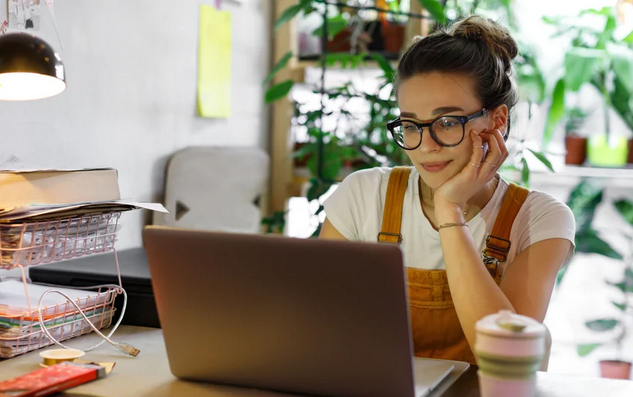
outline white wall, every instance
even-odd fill
[[[42,0],[41,32],[33,32],[58,49],[67,70],[68,89],[59,96],[45,100],[17,103],[0,101],[0,161],[14,155],[27,164],[43,167],[81,167],[108,166],[118,169],[122,196],[140,201],[160,200],[162,195],[164,168],[169,155],[182,148],[194,145],[231,145],[268,147],[268,109],[264,107],[262,82],[269,69],[272,6],[269,0],[222,1],[222,9],[231,12],[233,17],[232,45],[232,116],[227,119],[209,119],[196,117],[196,93],[199,4],[215,5],[215,1],[169,0],[58,0],[54,2],[58,27],[65,47],[61,50],[51,19]],[[124,214],[117,248],[122,249],[142,245],[140,229],[149,216],[140,210]]]

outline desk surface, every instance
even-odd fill
[[[107,378],[91,382],[67,391],[64,395],[72,396],[135,397],[141,396],[218,397],[287,397],[295,395],[249,389],[182,381],[176,378],[170,373],[161,329],[123,326],[114,334],[114,340],[129,342],[142,351],[137,358],[127,357],[110,346],[104,345],[93,351],[86,354],[85,359],[96,361],[113,361],[117,364]],[[633,382],[595,378],[567,376],[538,372],[538,397],[583,397],[588,396],[628,397],[633,396]],[[21,375],[39,368],[40,359],[38,351],[0,362],[0,381]],[[476,369],[472,367],[438,397],[479,397]],[[97,335],[92,334],[68,341],[67,345],[79,349],[88,347],[101,340]]]

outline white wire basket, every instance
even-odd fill
[[[39,321],[37,309],[30,312],[24,312],[19,315],[11,316],[0,316],[0,358],[4,359],[9,358],[48,346],[54,343],[46,335],[42,330]],[[41,308],[44,325],[51,335],[59,342],[91,332],[92,328],[69,301],[58,305]],[[88,292],[86,297],[75,301],[90,321],[98,329],[110,327],[115,311],[114,302],[118,293],[116,287],[102,287],[98,291]]]
[[[32,266],[97,253],[105,252],[113,249],[119,226],[118,222],[122,212],[112,212],[101,214],[89,215],[65,219],[13,224],[0,224],[0,269],[10,269],[20,266]]]

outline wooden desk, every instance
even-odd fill
[[[142,351],[136,358],[123,355],[112,347],[105,344],[94,351],[87,353],[84,358],[95,361],[115,361],[116,365],[113,371],[107,378],[91,382],[67,391],[64,395],[80,397],[137,397],[141,396],[172,397],[298,397],[295,395],[203,383],[187,382],[176,379],[169,370],[161,329],[127,326],[123,326],[115,333],[114,340],[129,342]],[[567,376],[544,373],[538,373],[538,397],[633,397],[633,382]],[[0,362],[0,380],[5,380],[37,369],[41,360],[38,351]],[[476,368],[472,367],[444,392],[432,395],[434,397],[479,397]],[[76,348],[86,348],[98,342],[100,338],[94,334],[90,334],[67,342],[68,346]]]

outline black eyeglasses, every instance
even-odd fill
[[[420,123],[410,120],[402,120],[398,118],[387,123],[387,127],[394,141],[401,147],[406,150],[413,150],[419,147],[422,141],[423,128],[427,127],[433,140],[443,147],[454,147],[458,145],[463,141],[465,133],[465,123],[486,115],[489,111],[485,108],[467,116],[442,116],[434,120],[430,123]]]

